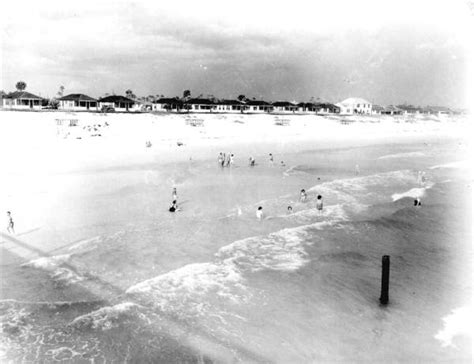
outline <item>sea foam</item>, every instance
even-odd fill
[[[457,347],[453,343],[453,339],[459,336],[464,336],[472,338],[472,323],[473,319],[472,312],[471,308],[467,306],[463,307],[452,310],[451,314],[450,314],[443,318],[444,324],[444,328],[437,333],[434,337],[441,342],[442,347]]]

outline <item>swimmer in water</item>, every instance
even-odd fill
[[[300,201],[302,202],[306,202],[307,198],[307,194],[305,190],[306,189],[302,189],[300,193]]]
[[[323,207],[323,203],[322,196],[320,195],[317,196],[316,207],[318,211],[320,215],[321,214],[322,214]]]
[[[261,220],[263,217],[263,207],[259,206],[256,212],[256,215],[257,219]]]
[[[178,208],[177,202],[175,199],[172,203],[172,205],[169,209],[169,212],[175,212],[179,211],[179,206]]]
[[[415,198],[414,202],[414,206],[421,207],[421,200],[418,196],[417,198]]]

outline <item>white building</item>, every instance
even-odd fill
[[[78,111],[99,111],[97,100],[83,94],[70,94],[59,99],[59,110]]]
[[[26,110],[29,109],[37,110],[41,110],[42,106],[42,98],[40,97],[25,91],[17,91],[6,95],[3,95],[1,99],[3,108],[10,109]]]
[[[336,104],[336,106],[340,107],[340,114],[344,114],[348,115],[355,114],[372,114],[372,103],[364,99],[360,98],[348,98]]]
[[[134,107],[135,103],[134,101],[126,97],[118,95],[111,95],[98,100],[100,109],[104,107],[112,108],[116,111],[121,112],[135,111]]]

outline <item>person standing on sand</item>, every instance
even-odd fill
[[[269,162],[272,167],[274,164],[274,159],[272,153],[269,153]]]
[[[230,157],[229,161],[230,165],[234,165],[234,154],[231,154]]]
[[[254,165],[255,167],[255,159],[251,156],[249,159],[249,166],[253,167]]]
[[[174,187],[172,193],[172,199],[173,201],[177,201],[177,189],[178,188]]]
[[[292,214],[293,212],[292,206],[288,206],[287,210],[288,214]]]
[[[263,207],[259,206],[256,212],[256,215],[257,219],[262,220],[263,216]]]
[[[223,158],[223,154],[224,153],[220,152],[218,158],[218,165],[221,166],[223,165],[224,157]]]
[[[9,211],[7,211],[7,232],[11,234],[15,234],[13,218],[12,219],[11,212]]]
[[[421,207],[421,201],[420,197],[416,197],[414,201],[414,206]]]
[[[322,214],[323,207],[323,203],[322,196],[320,195],[317,196],[316,207],[318,211],[320,215],[321,214]]]

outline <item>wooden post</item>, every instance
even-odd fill
[[[384,305],[388,304],[389,298],[389,282],[390,260],[390,256],[386,255],[385,254],[382,258],[382,268],[381,289],[381,295],[379,300],[382,305]]]

